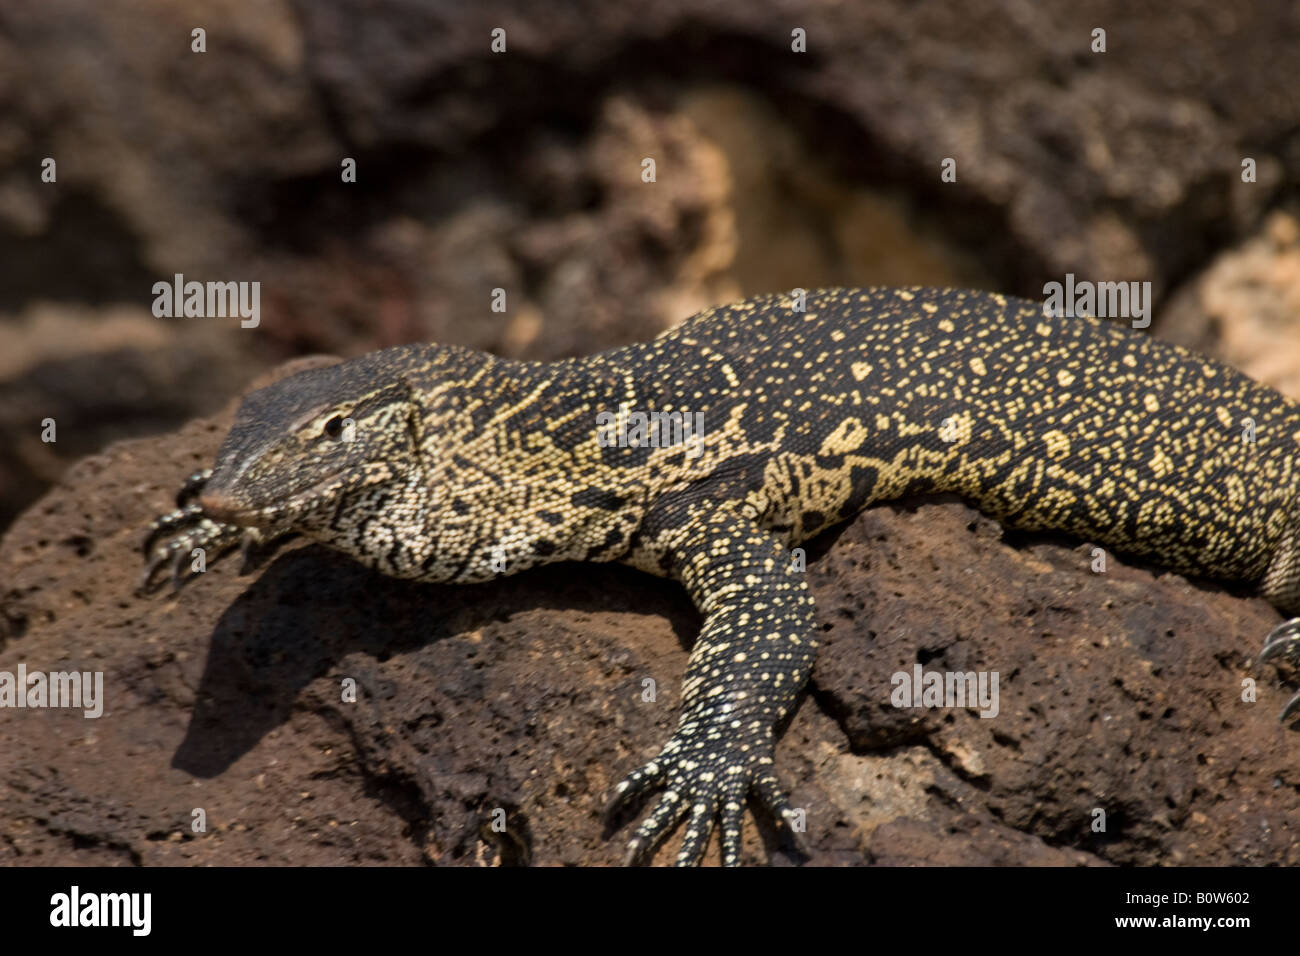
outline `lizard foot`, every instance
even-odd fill
[[[215,560],[242,543],[248,548],[252,543],[247,538],[256,533],[240,526],[213,521],[205,516],[196,504],[164,515],[152,524],[142,547],[148,563],[137,587],[137,594],[148,594],[157,589],[156,577],[161,568],[170,564],[170,581],[178,590],[190,576],[186,572],[186,562],[194,558],[194,549],[201,549]],[[162,536],[173,532],[171,538],[156,544]]]
[[[1288,659],[1294,663],[1300,663],[1300,618],[1294,618],[1278,626],[1267,636],[1258,659],[1260,663],[1280,656]],[[1300,693],[1296,693],[1286,705],[1279,716],[1279,720],[1284,720],[1300,709]]]
[[[720,819],[723,866],[739,866],[742,816],[747,797],[752,794],[783,830],[789,841],[799,844],[792,826],[794,815],[774,773],[771,740],[748,746],[721,746],[704,735],[692,740],[677,732],[658,756],[620,782],[606,812],[606,834],[612,833],[623,814],[653,791],[664,790],[656,805],[636,831],[628,846],[624,865],[643,863],[684,817],[688,817],[685,834],[674,865],[691,866],[700,864],[716,822]]]
[[[213,520],[207,516],[200,505],[193,500],[202,490],[212,475],[211,468],[191,474],[186,478],[176,496],[177,508],[161,516],[151,524],[142,545],[147,564],[136,590],[138,595],[146,595],[156,590],[158,570],[170,565],[170,581],[178,590],[190,576],[186,570],[186,562],[195,558],[194,549],[200,549],[215,560],[242,544],[247,562],[253,548],[263,540],[258,530]]]

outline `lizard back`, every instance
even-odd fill
[[[701,313],[647,345],[620,351],[619,363],[660,370],[654,398],[684,406],[704,400],[706,461],[678,477],[679,493],[744,495],[765,524],[791,541],[802,540],[874,503],[916,493],[955,492],[1011,527],[1064,531],[1143,556],[1182,572],[1249,581],[1262,578],[1294,532],[1296,456],[1300,448],[1300,405],[1219,362],[1094,318],[1046,316],[1040,303],[988,293],[915,288],[829,290],[807,294],[806,311],[796,311],[789,295],[767,296]],[[722,355],[735,386],[700,394],[706,361]],[[665,364],[665,349],[694,352],[697,361]]]

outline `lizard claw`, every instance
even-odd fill
[[[1279,718],[1279,722],[1284,721],[1295,712],[1300,711],[1300,693],[1296,693],[1290,700],[1280,713]]]
[[[664,790],[654,808],[636,830],[625,855],[624,865],[642,864],[685,817],[687,821],[684,836],[674,866],[696,866],[702,861],[716,824],[721,823],[722,865],[737,866],[740,861],[743,813],[747,797],[752,795],[790,837],[793,813],[772,770],[771,741],[760,745],[719,747],[706,737],[699,742],[688,742],[675,734],[656,759],[630,774],[617,788],[606,813],[607,831],[612,829],[624,811],[654,789]]]
[[[1258,659],[1260,663],[1282,656],[1294,662],[1300,662],[1300,618],[1294,618],[1274,628],[1266,638]],[[1300,693],[1296,693],[1288,702],[1279,715],[1279,721],[1284,721],[1293,714],[1300,710]]]
[[[172,561],[170,580],[174,589],[179,590],[183,585],[185,578],[185,561],[191,556],[183,549],[178,548]]]
[[[1288,656],[1294,660],[1300,653],[1300,618],[1295,618],[1275,627],[1266,638],[1258,659],[1261,663],[1280,655]]]

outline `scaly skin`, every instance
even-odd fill
[[[558,560],[617,561],[682,581],[705,618],[685,678],[680,725],[659,756],[620,783],[610,811],[615,814],[657,790],[663,793],[631,841],[629,857],[640,859],[687,817],[679,864],[698,862],[719,819],[724,864],[739,862],[742,807],[751,795],[781,822],[790,812],[772,767],[773,728],[793,707],[815,659],[813,598],[785,550],[875,503],[915,493],[955,492],[1007,526],[1072,533],[1182,572],[1249,583],[1282,610],[1300,613],[1300,530],[1296,495],[1300,405],[1217,362],[1093,319],[1046,317],[1037,303],[984,293],[926,289],[835,289],[809,294],[803,313],[783,294],[702,312],[654,341],[558,364],[518,363],[451,346],[404,346],[291,377],[247,396],[211,474],[189,484],[199,503],[160,519],[147,576],[192,549],[299,532],[392,576],[442,582],[477,581]],[[599,439],[599,414],[631,411],[703,413],[699,444],[605,446]],[[1293,620],[1270,635],[1261,658],[1297,654],[1300,624]]]

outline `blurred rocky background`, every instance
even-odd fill
[[[1150,280],[1156,296],[1154,334],[1207,351],[1300,398],[1300,89],[1300,7],[1283,3],[972,0],[657,0],[653,2],[360,0],[0,0],[0,530],[27,510],[0,547],[0,662],[93,658],[130,676],[131,693],[74,770],[65,750],[81,719],[39,733],[2,715],[0,861],[520,861],[534,848],[481,842],[475,807],[518,797],[530,778],[508,755],[528,753],[538,779],[566,778],[573,791],[542,793],[540,861],[589,863],[618,855],[590,835],[605,779],[632,762],[604,724],[599,780],[564,770],[593,744],[580,724],[542,761],[534,735],[497,711],[492,734],[452,741],[418,719],[363,718],[297,689],[339,663],[302,652],[231,744],[194,743],[195,694],[221,669],[204,661],[215,636],[252,641],[231,603],[249,582],[231,577],[217,594],[168,600],[162,612],[133,602],[133,541],[179,477],[213,451],[233,398],[256,377],[292,357],[322,351],[348,356],[411,340],[458,343],[517,357],[552,360],[647,338],[707,305],[775,289],[847,284],[957,284],[1039,297],[1045,281]],[[1297,862],[1295,744],[1269,743],[1277,770],[1224,771],[1250,744],[1218,736],[1219,758],[1145,740],[1165,760],[1125,807],[1141,832],[1107,841],[1089,837],[1048,758],[1060,743],[1030,745],[1011,763],[1043,774],[1030,783],[932,727],[874,736],[852,722],[863,707],[830,653],[814,687],[823,795],[858,794],[820,819],[827,858],[907,862]],[[507,608],[483,621],[459,598],[452,625],[386,624],[471,655],[449,667],[472,684],[476,642],[505,641],[509,609],[530,596],[549,603],[524,631],[577,633],[567,651],[592,662],[639,632],[617,615],[650,590],[643,631],[692,614],[672,587],[610,572],[597,589],[554,575],[474,598]],[[851,604],[863,641],[872,620],[926,612],[956,623],[991,613],[931,580],[878,587],[880,569],[843,570],[847,545],[823,565],[822,605]],[[220,318],[154,318],[151,286],[174,276],[262,283],[260,327]],[[1128,595],[1146,609],[1123,619],[1136,635],[1164,623],[1232,619],[1235,597],[1142,585]],[[243,813],[216,841],[189,832],[187,793],[199,777],[228,782]],[[878,544],[968,521],[952,505],[861,520],[850,532]],[[1024,567],[975,569],[1014,607],[980,639],[1026,642],[1043,636],[1016,625]],[[431,596],[314,558],[309,572],[422,608]],[[259,699],[259,662],[302,626],[288,620],[245,658],[231,700]],[[1113,797],[1124,760],[1102,749],[1077,773]],[[290,574],[287,590],[251,597],[264,614],[314,593]],[[923,770],[876,770],[860,754],[890,745]],[[1202,679],[1213,683],[1223,628],[1202,634]],[[383,670],[390,648],[377,637],[352,666]],[[1250,811],[1222,822],[1223,786],[1258,788],[1233,797]],[[250,751],[293,772],[227,769]],[[586,674],[567,695],[622,676],[621,664]],[[267,835],[302,819],[325,843]],[[1065,593],[1025,600],[1050,614],[1083,598]],[[1245,628],[1231,659],[1240,668],[1262,634]],[[643,723],[639,748],[657,745],[671,720]],[[104,450],[121,439],[168,434],[201,417],[181,435]],[[668,630],[664,653],[679,674],[685,651]],[[313,816],[291,811],[319,786],[326,792]],[[1126,666],[1151,675],[1144,636]],[[871,787],[890,812],[854,804]],[[1097,696],[1114,694],[1110,671],[1097,670]],[[44,158],[57,160],[57,183],[40,181]],[[916,648],[900,624],[900,667]],[[40,441],[44,418],[57,421],[57,443]],[[340,163],[356,160],[357,182],[342,183]],[[956,159],[957,182],[940,181],[944,159]],[[506,312],[491,310],[493,288],[507,290]],[[380,685],[412,688],[401,674],[379,675]],[[193,29],[206,31],[206,53],[191,52]],[[494,29],[505,30],[506,53],[489,49]],[[791,51],[793,30],[806,31],[807,52]],[[656,160],[656,182],[640,178],[645,157]],[[1256,630],[1274,613],[1251,602]],[[1116,622],[1090,621],[1103,644]],[[1162,689],[1139,709],[1163,713]],[[1105,29],[1106,52],[1092,52],[1095,28]],[[1248,733],[1278,733],[1263,717]],[[1200,695],[1175,680],[1170,696]]]

